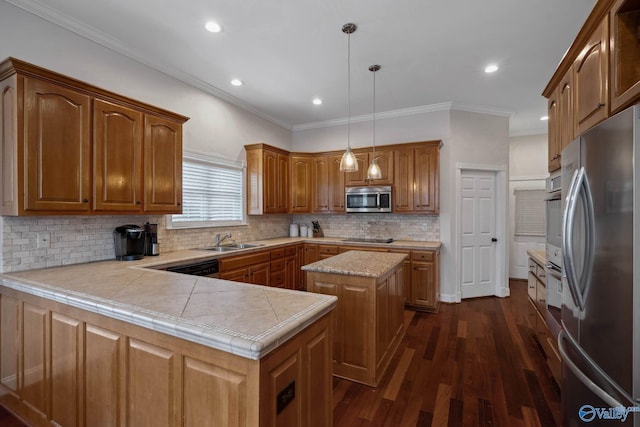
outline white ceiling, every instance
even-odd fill
[[[287,128],[304,129],[344,120],[347,115],[347,37],[341,30],[343,24],[354,21],[359,28],[351,37],[351,116],[369,115],[372,110],[372,74],[367,68],[373,63],[383,67],[376,75],[376,110],[393,114],[405,109],[423,109],[446,102],[465,108],[511,115],[509,132],[513,135],[545,132],[547,124],[538,119],[546,113],[546,102],[541,92],[594,5],[596,0],[285,0],[181,0],[46,0],[6,0],[16,5],[126,55],[225,99]],[[205,31],[204,23],[213,19],[223,25],[223,32],[216,34]],[[492,75],[482,72],[487,63],[497,63],[501,69]],[[228,83],[232,77],[244,80],[244,86],[234,87]],[[324,102],[320,107],[311,104],[313,97],[321,97]]]

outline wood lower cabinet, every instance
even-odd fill
[[[439,252],[435,251],[411,251],[411,288],[407,303],[410,307],[426,311],[437,311],[439,306]]]
[[[3,134],[1,140],[2,215],[96,214],[181,213],[182,182],[182,125],[188,118],[124,97],[12,58],[0,63],[0,124]]]
[[[334,339],[333,356],[333,375],[374,386],[378,384],[397,348],[404,334],[403,320],[402,283],[403,277],[402,266],[400,264],[384,276],[379,278],[307,271],[307,289],[312,292],[337,296],[338,300],[333,326]]]
[[[271,258],[270,251],[261,251],[249,254],[222,258],[220,260],[220,271],[219,276],[221,279],[261,285],[270,286],[271,282]]]
[[[0,402],[34,426],[130,426],[211,427],[332,426],[332,313],[327,314],[259,360],[252,360],[123,322],[6,288],[0,286],[0,341],[2,348],[0,359]]]

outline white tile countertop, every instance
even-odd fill
[[[310,243],[368,247],[384,247],[393,250],[440,250],[440,242],[395,241],[389,244],[380,244],[345,242],[343,238],[293,238],[285,237],[252,242],[262,246],[224,253],[196,249],[175,251],[130,262],[106,261],[0,274],[0,285],[97,313],[252,359],[259,359],[299,332],[335,307],[337,298],[331,296],[260,286],[204,277],[192,276],[151,269],[155,266],[166,265],[238,255],[299,243]],[[369,265],[378,263],[371,261],[374,252],[366,252]],[[392,254],[383,253],[387,258]]]

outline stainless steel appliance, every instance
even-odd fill
[[[392,194],[391,186],[380,186],[378,187],[348,187],[345,191],[345,200],[346,212],[355,212],[359,213],[374,212],[382,212],[387,213],[391,212]]]
[[[557,338],[562,359],[562,388],[563,418],[565,426],[608,426],[619,425],[640,427],[640,407],[640,249],[640,167],[636,170],[633,164],[640,165],[640,104],[619,113],[582,135],[562,152],[562,162],[564,205],[563,228],[563,267],[562,330]]]
[[[217,278],[219,271],[219,264],[218,259],[207,260],[194,262],[190,262],[186,264],[175,265],[161,268],[161,269],[172,272],[206,277]]]
[[[151,256],[155,256],[159,255],[159,247],[157,231],[157,224],[151,224],[148,222],[144,225],[145,231],[145,255]]]
[[[145,234],[144,229],[136,225],[129,224],[116,227],[113,232],[114,245],[116,258],[118,260],[138,260],[144,258]]]
[[[547,178],[546,186],[547,190],[546,205],[546,257],[549,263],[545,266],[546,276],[546,301],[547,305],[559,309],[561,306],[562,284],[561,280],[562,266],[562,228],[561,173],[556,173]]]

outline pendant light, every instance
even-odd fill
[[[376,97],[376,86],[375,81],[376,77],[376,72],[381,69],[380,65],[372,65],[368,68],[373,74],[373,146],[372,159],[367,172],[367,179],[370,180],[381,179],[382,177],[381,170],[378,164],[375,155],[375,123],[376,103],[375,105]]]
[[[348,35],[348,53],[347,57],[348,79],[348,119],[347,142],[347,148],[340,161],[340,172],[353,172],[358,171],[358,163],[355,156],[351,150],[350,143],[350,101],[351,84],[350,83],[350,38],[352,33],[356,31],[357,27],[356,24],[348,23],[342,26],[342,32]]]

